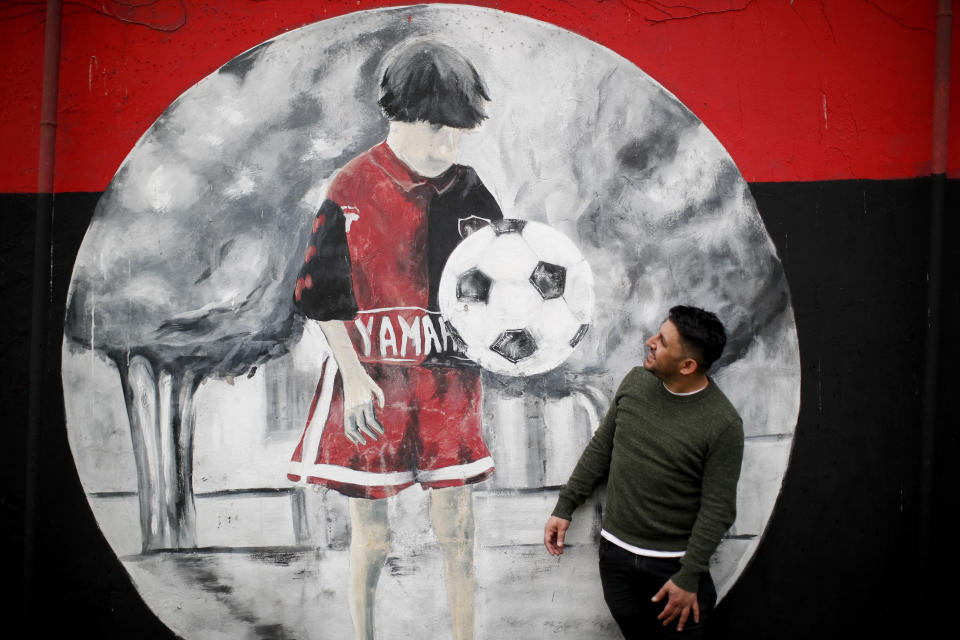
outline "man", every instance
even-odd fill
[[[375,589],[391,544],[386,498],[414,484],[430,490],[430,518],[444,556],[444,575],[456,640],[474,637],[475,576],[473,562],[474,526],[470,486],[492,475],[493,463],[481,432],[481,386],[479,370],[460,353],[455,339],[439,315],[437,295],[442,268],[453,249],[476,225],[502,219],[500,208],[472,168],[454,164],[462,133],[481,124],[488,93],[475,68],[458,52],[443,44],[417,39],[389,54],[381,84],[380,106],[390,122],[386,140],[349,162],[333,181],[317,215],[294,295],[297,307],[308,318],[304,330],[327,340],[333,359],[325,361],[306,427],[287,477],[332,488],[350,497],[351,535],[351,574],[350,605],[357,639],[373,639]],[[311,426],[314,416],[327,414],[321,436]]]
[[[743,452],[743,424],[737,412],[706,372],[722,351],[726,341],[724,327],[714,314],[694,307],[675,306],[655,336],[646,341],[649,352],[641,368],[634,368],[621,383],[612,405],[570,477],[545,528],[544,543],[551,554],[560,556],[573,512],[603,479],[608,481],[600,547],[600,572],[605,600],[627,640],[656,637],[700,636],[717,597],[708,569],[709,559],[736,516],[736,492]]]

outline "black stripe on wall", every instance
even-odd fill
[[[100,193],[69,193],[55,195],[50,259],[52,267],[50,312],[44,411],[40,426],[37,476],[35,553],[33,611],[24,611],[16,595],[4,598],[11,609],[9,620],[25,619],[40,637],[56,637],[62,633],[89,634],[105,638],[139,637],[149,640],[175,637],[146,607],[99,530],[82,489],[67,440],[60,372],[60,353],[65,299],[74,262]],[[28,414],[28,382],[33,259],[33,233],[37,202],[36,195],[0,195],[0,201],[7,226],[3,241],[3,268],[0,277],[0,291],[9,322],[0,334],[0,356],[2,363],[0,394],[10,446],[3,447],[3,460],[0,466],[0,508],[3,514],[0,543],[6,556],[4,566],[20,575],[23,564],[23,515],[25,507],[25,455]]]
[[[717,625],[730,638],[879,637],[893,631],[916,632],[940,618],[935,612],[915,609],[918,596],[953,592],[951,571],[957,564],[954,553],[935,553],[936,570],[925,576],[917,573],[918,522],[920,505],[921,391],[926,324],[928,229],[931,180],[914,180],[752,184],[751,189],[783,263],[790,284],[799,335],[803,377],[800,414],[791,462],[773,519],[752,563],[719,610]],[[957,417],[956,370],[945,364],[955,360],[959,343],[956,269],[948,269],[944,285],[945,303],[937,466],[935,470],[935,550],[953,549],[956,537],[948,535],[948,506],[955,503],[957,441],[948,424]],[[957,210],[960,181],[949,182],[947,211]],[[957,220],[951,220],[945,238],[956,237]]]
[[[958,563],[953,549],[959,532],[950,522],[958,484],[957,434],[947,426],[959,422],[956,363],[960,341],[960,298],[955,268],[945,265],[943,336],[940,412],[934,494],[935,571],[924,577],[915,574],[919,505],[921,392],[925,330],[927,223],[930,207],[930,179],[752,184],[751,189],[790,282],[799,335],[803,372],[801,410],[791,462],[777,509],[751,565],[717,611],[713,637],[752,638],[868,637],[891,631],[914,631],[951,613],[942,598],[914,617],[915,594],[947,594]],[[56,195],[51,260],[53,267],[45,415],[41,426],[34,578],[39,610],[30,617],[46,631],[94,632],[103,637],[173,638],[143,603],[99,531],[79,483],[66,437],[59,369],[64,302],[74,260],[98,198],[97,192]],[[0,404],[6,413],[7,439],[0,471],[0,534],[7,567],[22,567],[24,493],[33,225],[36,195],[0,195],[7,227],[2,239],[0,289],[7,315],[0,337]],[[960,180],[949,181],[947,212],[960,210]],[[957,238],[957,221],[948,215],[945,238]],[[16,598],[7,598],[11,621],[20,610]]]

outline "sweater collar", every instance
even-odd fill
[[[697,402],[714,394],[717,387],[714,379],[708,376],[708,383],[705,387],[694,393],[687,395],[680,395],[673,393],[664,385],[662,380],[654,376],[656,380],[656,384],[662,397],[666,398],[672,402],[683,403],[688,403]]]

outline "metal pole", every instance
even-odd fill
[[[54,202],[54,170],[62,6],[61,0],[47,0],[44,56],[43,89],[42,93],[33,279],[32,319],[26,464],[24,531],[23,583],[24,611],[28,617],[34,612],[35,567],[35,543],[37,516],[40,441],[44,417],[48,324],[51,290],[51,225]]]
[[[922,400],[921,497],[919,543],[919,565],[921,585],[931,578],[931,557],[934,510],[934,459],[936,448],[938,418],[942,307],[942,271],[943,237],[948,151],[949,102],[952,0],[938,0],[937,21],[932,149],[931,154],[931,216],[930,220],[927,306],[927,331],[925,347]]]

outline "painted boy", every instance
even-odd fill
[[[316,218],[294,295],[297,307],[306,317],[305,332],[322,332],[334,358],[325,361],[303,436],[293,456],[289,479],[328,486],[350,497],[351,531],[351,610],[357,639],[374,637],[374,597],[379,575],[390,548],[390,530],[385,499],[416,483],[430,490],[430,519],[444,556],[445,580],[456,639],[473,638],[475,587],[473,559],[474,522],[470,486],[492,475],[494,465],[482,436],[480,373],[458,350],[455,337],[440,318],[436,296],[442,269],[451,251],[476,225],[503,218],[499,207],[471,167],[454,164],[461,135],[483,122],[487,91],[476,69],[462,54],[443,44],[419,39],[403,44],[389,54],[382,80],[379,104],[390,122],[387,139],[349,162],[334,179]],[[319,439],[311,427],[314,415],[327,416]]]

